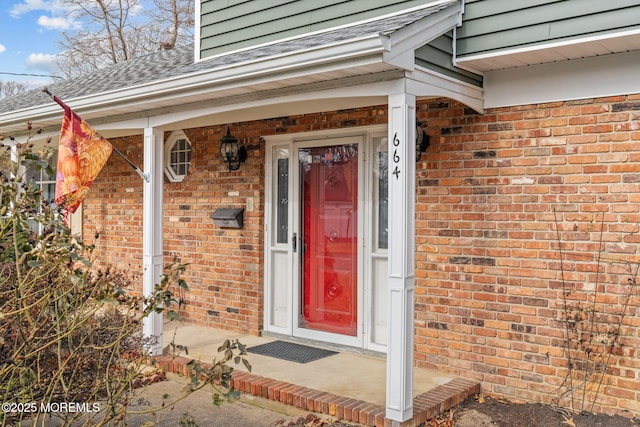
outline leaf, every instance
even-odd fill
[[[142,427],[151,427],[156,426],[156,423],[150,420],[148,420],[144,422],[139,426]]]
[[[244,358],[242,358],[242,362],[243,364],[247,369],[250,373],[252,371],[252,367],[248,360]]]
[[[576,426],[573,420],[573,417],[569,418],[567,418],[563,416],[564,420],[562,423],[563,424],[565,424],[571,427],[576,427]]]
[[[246,345],[244,345],[239,342],[237,344],[238,348],[240,351],[240,355],[245,355],[247,354],[246,349]]]
[[[216,350],[219,352],[220,352],[224,351],[228,349],[230,345],[230,341],[228,340],[229,339],[225,340],[223,344]]]
[[[168,310],[170,311],[167,311],[167,318],[169,321],[180,320],[181,320],[181,316],[176,312],[172,310]]]

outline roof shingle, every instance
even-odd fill
[[[430,15],[450,5],[453,0],[433,7],[416,10],[378,20],[275,43],[194,62],[193,58],[194,46],[190,45],[150,54],[113,65],[84,75],[77,78],[54,83],[48,86],[50,91],[63,99],[100,94],[111,91],[181,76],[205,70],[212,70],[233,64],[254,61],[270,57],[341,42],[374,34],[387,35]],[[40,106],[51,102],[50,98],[38,90],[31,90],[24,94],[0,100],[0,113],[15,111]]]

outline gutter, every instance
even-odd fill
[[[77,112],[89,118],[94,117],[99,113],[123,106],[136,106],[143,110],[157,108],[154,102],[182,98],[263,83],[281,81],[308,74],[308,68],[322,66],[314,74],[347,68],[364,63],[382,63],[382,55],[385,49],[380,34],[372,34],[367,36],[342,42],[279,55],[220,67],[193,72],[188,74],[106,92],[63,100]],[[59,120],[60,111],[55,104],[43,103],[43,105],[0,114],[0,129],[31,121]],[[205,64],[206,60],[196,64]],[[211,99],[216,98],[212,93]]]

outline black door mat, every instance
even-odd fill
[[[247,349],[249,353],[253,353],[299,363],[306,363],[321,359],[332,355],[337,354],[337,352],[283,341],[275,341],[249,348]]]

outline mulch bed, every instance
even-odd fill
[[[549,405],[536,403],[519,404],[487,397],[476,396],[469,398],[458,406],[436,418],[424,423],[419,427],[640,427],[640,419],[623,417],[618,415],[614,416],[603,414],[582,414],[572,415],[566,410]],[[347,424],[340,422],[328,422],[310,413],[306,418],[299,418],[295,420],[284,421],[276,427],[353,427],[355,424]]]
[[[618,415],[614,416],[603,414],[592,414],[588,413],[572,415],[569,411],[549,405],[537,403],[516,404],[511,402],[484,397],[470,397],[453,410],[454,427],[474,426],[525,427],[537,426],[552,427],[633,427],[640,426],[640,418],[628,418]],[[494,424],[481,424],[489,420]]]

